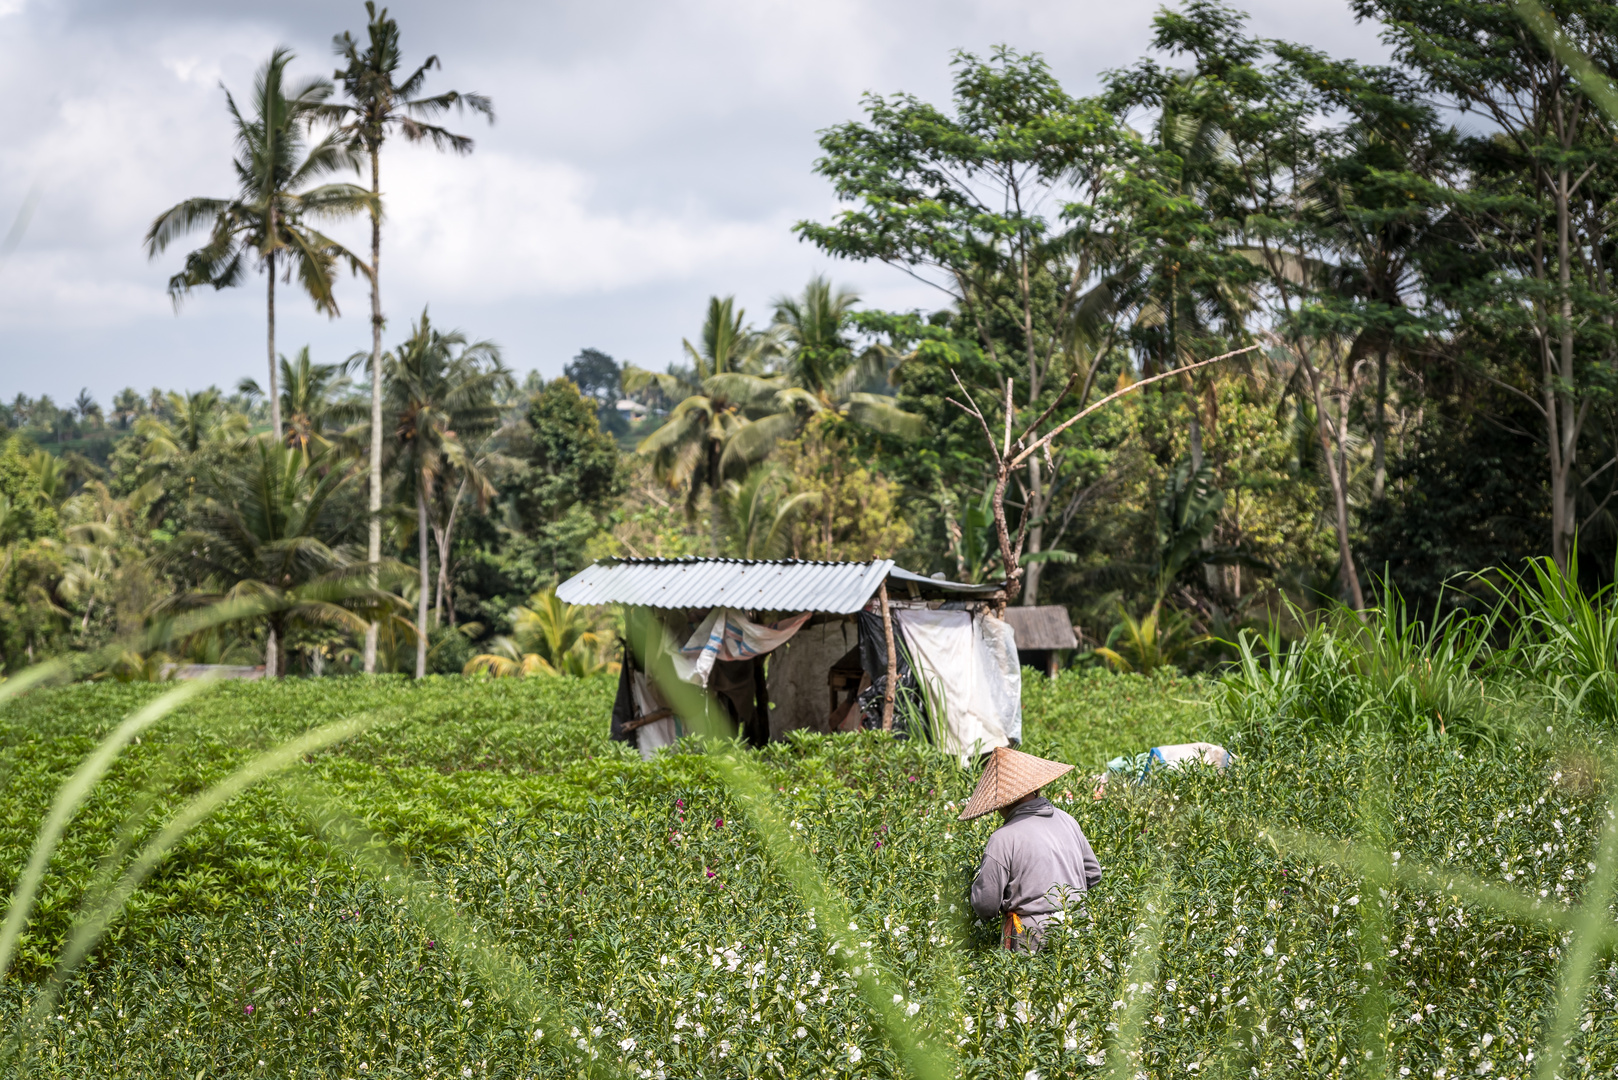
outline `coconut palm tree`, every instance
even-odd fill
[[[193,584],[157,605],[158,616],[220,603],[241,604],[244,620],[263,620],[266,628],[265,675],[276,678],[284,671],[286,633],[299,626],[332,626],[360,633],[369,620],[394,610],[397,599],[367,587],[362,568],[334,538],[337,512],[332,500],[353,477],[353,471],[321,455],[307,456],[276,441],[261,438],[252,443],[245,458],[234,468],[211,474],[192,525],[153,560],[156,568]]]
[[[243,415],[227,408],[218,387],[211,387],[201,391],[181,393],[170,391],[162,399],[162,410],[146,413],[135,422],[135,433],[146,440],[141,454],[147,467],[178,463],[209,446],[230,445],[245,439],[249,432],[248,419]]]
[[[744,311],[735,306],[733,297],[711,297],[698,346],[682,341],[689,368],[671,367],[667,373],[651,372],[626,363],[621,382],[627,393],[655,388],[664,398],[677,402],[662,425],[641,442],[636,451],[652,460],[654,475],[672,488],[686,487],[686,513],[693,516],[704,488],[718,496],[725,476],[724,461],[727,445],[734,434],[755,419],[779,410],[777,395],[788,386],[783,376],[768,373],[768,365],[777,352],[774,336],[747,326]],[[714,506],[711,541],[715,555],[718,551],[722,532],[721,507]]]
[[[379,562],[381,538],[383,430],[382,337],[384,323],[380,294],[380,155],[383,144],[395,131],[411,142],[431,141],[435,147],[467,155],[473,148],[473,140],[428,122],[453,108],[483,113],[492,125],[494,117],[491,101],[483,95],[450,91],[426,97],[419,96],[429,71],[440,66],[436,55],[430,56],[402,82],[395,81],[401,62],[398,27],[385,8],[378,12],[372,0],[366,0],[368,42],[363,49],[346,31],[334,38],[334,50],[346,65],[334,73],[350,103],[325,106],[327,114],[336,118],[351,150],[366,157],[371,169],[371,298],[372,348],[369,360],[372,382],[372,406],[370,454],[368,559],[374,566]],[[376,661],[377,627],[367,629],[363,671],[373,674]]]
[[[465,675],[487,670],[494,677],[546,675],[587,676],[602,671],[616,671],[618,664],[605,661],[605,652],[611,637],[598,629],[599,613],[588,607],[571,605],[558,600],[554,586],[532,594],[527,605],[516,608],[513,613],[513,634],[509,637],[496,637],[490,652],[473,657],[464,668]]]
[[[504,453],[511,435],[524,421],[519,417],[512,417],[508,402],[496,400],[503,416],[500,426],[482,435],[461,440],[462,454],[447,482],[439,485],[429,507],[429,519],[438,555],[438,565],[434,604],[434,625],[442,625],[447,611],[450,624],[455,622],[453,591],[451,587],[451,556],[454,532],[459,519],[459,512],[469,492],[482,511],[497,492],[491,478],[494,469],[518,464]]]
[[[726,481],[722,490],[730,537],[730,554],[743,559],[769,559],[781,557],[788,545],[789,531],[798,513],[817,500],[816,492],[791,492],[791,477],[776,464],[763,464],[751,470],[744,479]]]
[[[362,418],[362,407],[341,397],[350,385],[341,365],[313,364],[307,344],[300,349],[292,363],[284,356],[279,358],[280,380],[280,410],[285,428],[283,442],[307,454],[312,444],[323,450],[330,447],[337,430]],[[238,390],[250,399],[264,396],[264,392],[254,379],[244,377],[238,385]]]
[[[765,459],[779,441],[797,435],[810,416],[830,411],[870,430],[907,439],[919,438],[925,431],[923,418],[901,410],[891,395],[872,393],[861,388],[886,379],[894,355],[880,344],[859,349],[851,331],[851,312],[860,297],[848,288],[834,289],[826,278],[818,275],[809,281],[801,297],[784,296],[775,300],[775,317],[769,333],[770,348],[784,360],[782,376],[771,379],[753,379],[737,388],[749,395],[743,420],[726,431],[716,472],[723,477],[736,477]]]
[[[410,338],[384,359],[392,452],[398,471],[402,500],[413,502],[417,511],[419,592],[417,601],[418,635],[416,677],[426,675],[428,605],[431,594],[429,540],[432,524],[429,509],[439,486],[467,480],[482,503],[496,492],[469,447],[500,425],[500,394],[512,381],[501,361],[498,347],[487,341],[470,343],[460,331],[445,333],[433,327],[425,309]],[[451,540],[451,521],[445,531],[439,559],[443,560]]]
[[[218,289],[239,285],[254,265],[265,272],[267,281],[267,346],[271,421],[277,442],[283,437],[277,380],[275,334],[275,288],[278,274],[290,281],[294,274],[319,311],[334,317],[339,313],[333,289],[336,266],[345,261],[357,273],[370,274],[367,265],[345,247],[310,226],[311,220],[340,218],[378,207],[376,196],[357,185],[344,183],[309,184],[342,169],[357,167],[357,155],[341,135],[333,132],[310,147],[304,134],[333,90],[332,83],[317,78],[287,89],[284,70],[294,54],[278,47],[255,78],[252,117],[244,117],[227,89],[227,104],[236,127],[238,193],[232,198],[194,197],[176,205],[156,217],[144,241],[152,259],[181,237],[206,228],[208,243],[187,256],[184,269],[169,279],[169,292],[177,305],[193,288],[206,285]]]

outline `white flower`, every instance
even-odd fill
[[[732,1046],[728,1040],[721,1040],[719,1044],[720,1057],[728,1056]]]
[[[902,1003],[904,999],[902,994],[893,994],[892,1003],[896,1005]]]
[[[807,1036],[806,1028],[800,1026],[795,1029],[794,1034],[796,1038],[801,1039]]]
[[[818,987],[821,980],[821,973],[817,970],[813,970],[808,984],[812,987]]]
[[[848,1058],[851,1064],[856,1064],[860,1062],[863,1056],[863,1051],[856,1045],[850,1043],[847,1047],[847,1052]]]
[[[470,1066],[462,1066],[461,1075],[468,1078],[473,1075],[473,1071]]]
[[[464,1008],[470,1008],[473,1004],[470,998],[462,1000],[461,1005]]]
[[[706,1038],[705,1026],[700,1023],[695,1026],[695,1035],[699,1038]]]
[[[636,1040],[631,1037],[627,1037],[619,1042],[620,1049],[626,1052],[632,1052],[636,1047]]]
[[[912,1002],[907,1005],[905,1012],[909,1016],[914,1016],[918,1013],[921,1006],[916,1002]]]
[[[677,1017],[674,1026],[677,1030],[689,1026],[689,1022],[686,1014],[682,1012]]]
[[[1023,1080],[1041,1080],[1040,1074],[1035,1070],[1031,1069],[1025,1073]]]
[[[1076,1050],[1078,1045],[1077,1039],[1073,1034],[1068,1034],[1064,1041],[1064,1049],[1069,1051]]]
[[[1292,1044],[1300,1053],[1303,1052],[1305,1046],[1304,1039],[1300,1036],[1292,1039]]]

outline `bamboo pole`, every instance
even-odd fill
[[[897,657],[891,610],[885,579],[879,587],[879,597],[886,648],[887,676],[884,692],[882,719],[882,727],[884,731],[892,731],[897,675]]]

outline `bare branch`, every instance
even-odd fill
[[[995,454],[995,460],[998,467],[1002,459],[997,449],[993,435],[987,425],[986,419],[981,411],[976,405],[975,400],[956,374],[952,368],[951,373],[952,377],[967,399],[971,404],[971,408],[951,398],[945,400],[978,419],[987,440],[991,453]]]
[[[1082,410],[1027,447],[1009,462],[1014,469],[1041,447],[1047,445],[1057,436],[1080,420],[1115,400],[1150,384],[1195,370],[1229,358],[1259,349],[1260,345],[1256,344],[1242,349],[1226,353],[1194,364],[1181,366],[1135,382],[1099,400],[1094,404]]]

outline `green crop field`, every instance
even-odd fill
[[[1363,726],[1283,739],[1277,720],[1302,715],[1301,697],[1277,705],[1282,678],[1259,684],[1069,672],[1055,683],[1025,682],[1027,748],[1080,766],[1053,793],[1086,828],[1107,873],[1087,912],[1032,958],[996,950],[996,929],[967,921],[962,895],[992,824],[954,820],[974,778],[946,758],[879,734],[798,738],[757,753],[694,749],[648,763],[604,738],[612,680],[329,679],[218,686],[143,731],[68,824],[0,999],[11,1072],[42,1076],[214,1077],[885,1076],[1360,1076],[1535,1076],[1555,1032],[1567,1041],[1562,1076],[1611,1075],[1618,1062],[1609,913],[1581,922],[1575,902],[1593,873],[1606,809],[1601,725],[1517,699],[1498,707],[1516,725],[1510,738],[1401,738]],[[163,687],[79,685],[31,693],[0,708],[4,889],[12,888],[57,788],[110,730]],[[50,975],[65,940],[112,876],[190,800],[260,752],[335,719],[365,715],[376,726],[294,764],[231,801],[172,848],[84,964],[57,988]],[[1199,736],[1225,741],[1242,755],[1228,773],[1186,772],[1089,799],[1089,779],[1114,755]],[[1562,1005],[1570,956],[1588,968],[1588,997]],[[1373,701],[1372,681],[1336,690]],[[794,871],[788,845],[818,874]]]

